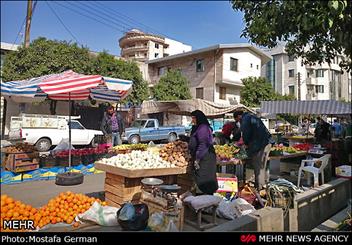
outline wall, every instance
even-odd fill
[[[256,77],[260,77],[261,73],[261,61],[260,57],[253,52],[248,49],[225,49],[223,56],[223,80],[226,81],[241,83],[241,79],[251,76]],[[230,70],[230,57],[238,59],[238,72]],[[250,66],[251,62],[253,65],[252,69]],[[258,69],[256,68],[258,64]]]
[[[164,49],[163,44],[154,42],[152,41],[148,41],[149,50],[148,51],[148,60],[154,60],[152,59],[162,58],[164,53]],[[156,49],[155,44],[159,44],[159,48],[157,48]],[[155,57],[155,53],[157,53],[160,55],[157,57]]]
[[[178,42],[178,41],[166,38],[165,39],[165,43],[170,45],[170,46],[163,51],[169,55],[173,55],[190,51],[192,50],[192,46],[183,44],[182,42]]]
[[[204,87],[204,99],[206,100],[213,101],[214,97],[214,51],[210,51],[205,53],[197,54],[185,57],[181,57],[176,59],[158,62],[149,64],[149,75],[151,84],[156,84],[159,80],[161,76],[158,75],[158,67],[168,67],[172,69],[181,69],[181,73],[186,77],[190,83],[190,88],[192,97],[195,98],[196,96],[196,88],[200,87]],[[196,60],[204,58],[204,72],[196,72]]]
[[[232,104],[230,103],[235,104],[235,102],[239,103],[240,101],[240,95],[241,87],[235,86],[230,86],[223,84],[221,85],[216,85],[215,96],[215,100],[214,102],[221,104],[225,104],[229,105]],[[225,87],[226,89],[226,99],[224,100],[220,99],[220,87]]]

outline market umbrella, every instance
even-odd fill
[[[28,100],[33,99],[43,99],[47,98],[53,100],[60,100],[69,101],[69,145],[71,145],[71,101],[81,100],[85,100],[90,97],[95,100],[111,102],[116,102],[126,97],[129,93],[131,91],[133,82],[128,80],[106,77],[99,75],[85,75],[73,72],[71,69],[62,73],[57,74],[53,74],[22,81],[17,81],[1,83],[2,94],[8,96],[18,98],[24,98]],[[69,167],[71,167],[71,147],[69,150]]]

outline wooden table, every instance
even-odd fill
[[[274,175],[279,176],[281,172],[280,169],[280,164],[282,159],[286,159],[303,158],[307,156],[308,154],[308,152],[298,152],[300,153],[295,153],[286,155],[274,156],[269,156],[270,163],[269,167],[270,171],[270,175]]]
[[[162,179],[164,182],[164,184],[173,184],[178,183],[178,176],[181,175],[181,176],[187,173],[187,168],[167,168],[145,169],[136,169],[136,170],[121,168],[110,165],[99,163],[101,162],[95,162],[95,168],[106,172],[105,184],[104,185],[105,194],[105,198],[109,206],[121,207],[121,205],[128,201],[135,202],[139,202],[141,195],[142,186],[141,181],[143,178],[150,177],[154,177]]]

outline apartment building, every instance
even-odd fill
[[[174,55],[180,53],[191,51],[192,47],[184,44],[178,41],[163,37],[155,34],[145,33],[137,29],[133,29],[126,33],[123,37],[119,39],[119,45],[121,49],[121,56],[126,59],[131,59],[142,62],[149,60],[165,57],[170,55]]]
[[[218,45],[157,59],[146,61],[148,65],[148,81],[150,86],[154,86],[165,73],[171,69],[180,70],[183,75],[189,80],[192,97],[229,105],[240,102],[240,91],[243,86],[241,79],[251,76],[258,77],[261,75],[261,66],[272,59],[262,51],[249,44],[218,44]]]
[[[326,62],[321,64],[311,65],[305,65],[303,62],[301,57],[295,58],[289,56],[285,50],[285,45],[279,45],[272,49],[264,50],[264,52],[272,57],[271,61],[263,66],[261,75],[265,77],[269,80],[276,91],[281,94],[291,94],[300,100],[342,100],[351,101],[351,74],[341,70],[338,64],[342,56],[336,56],[330,65]]]

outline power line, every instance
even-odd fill
[[[86,4],[79,2],[82,4],[81,6],[73,5],[74,7],[79,8],[81,9],[82,7],[84,8],[83,10],[95,16],[108,22],[111,22],[116,25],[119,26],[124,29],[127,29],[125,25],[121,25],[120,23],[116,23],[118,22],[111,20],[114,18],[106,18],[105,15],[106,15],[105,13],[100,11],[100,10],[93,9],[90,5],[86,5]],[[98,14],[97,12],[99,12],[103,14],[103,16]],[[78,4],[78,2],[73,2],[76,4]]]
[[[65,8],[75,13],[90,19],[92,19],[104,25],[105,26],[106,26],[118,31],[119,32],[124,33],[124,31],[122,31],[122,30],[115,27],[107,23],[105,23],[91,16],[89,16],[73,9],[62,4],[58,2],[54,2],[54,3],[59,5],[60,6]]]
[[[71,35],[76,42],[76,43],[80,44],[77,39],[70,30],[66,26],[58,15],[54,10],[49,4],[48,1],[45,1],[47,5],[57,18],[59,21],[70,35]]]
[[[21,32],[25,25],[24,26],[26,19],[26,17],[25,17],[22,23],[18,32],[15,40],[12,44],[11,49],[13,48],[16,43],[19,36]],[[32,14],[33,16],[37,3],[37,1],[35,1],[33,7]]]
[[[168,36],[166,35],[165,35],[159,31],[153,28],[135,20],[134,19],[119,12],[115,10],[113,10],[113,11],[103,4],[100,2],[94,1],[91,3],[95,3],[97,7],[98,4],[99,5],[105,9],[106,11],[111,13],[115,15],[119,15],[129,20],[128,22],[132,23],[134,25],[135,25],[134,22],[135,23],[140,26],[143,26],[150,30],[155,32],[164,36]],[[142,29],[144,29],[143,27]]]

